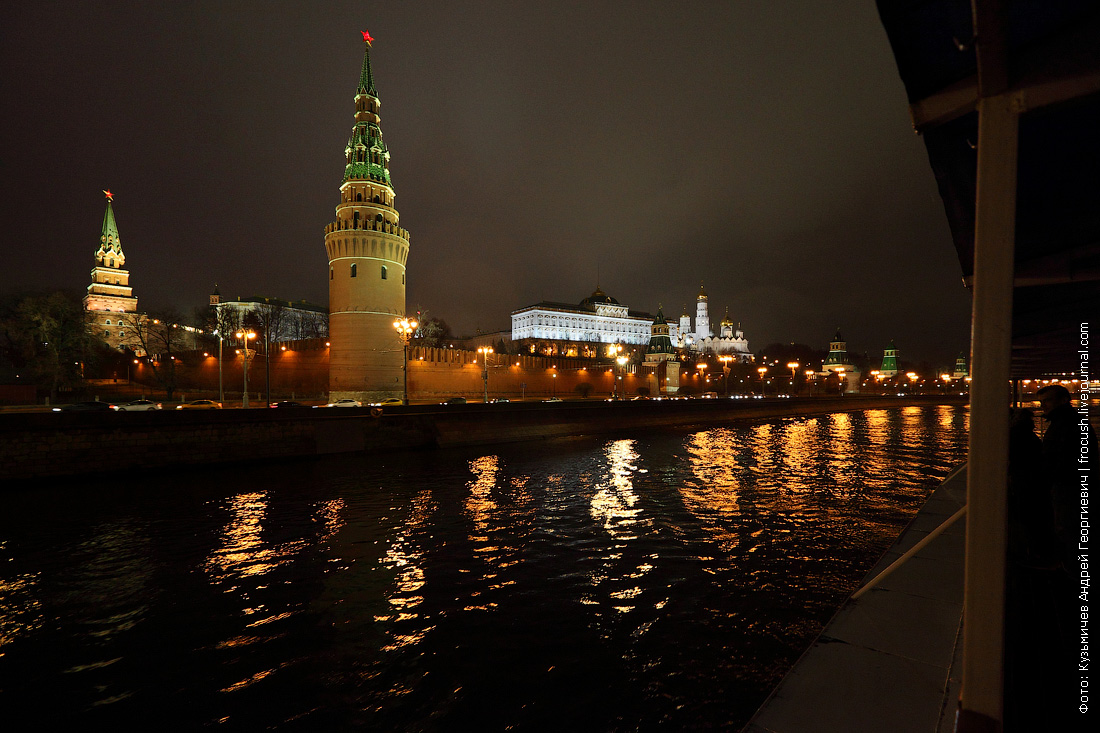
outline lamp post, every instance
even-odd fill
[[[620,355],[616,357],[616,361],[619,367],[619,388],[618,386],[619,399],[625,399],[625,387],[624,370],[625,364],[629,361],[629,357],[625,355]]]
[[[836,371],[838,375],[838,387],[839,395],[843,397],[844,391],[845,375],[846,369],[843,367],[838,367]]]
[[[805,373],[807,385],[807,397],[812,396],[813,380],[815,373],[813,370],[806,370]]]
[[[729,388],[728,381],[731,370],[729,363],[732,361],[733,357],[728,355],[723,355],[718,357],[719,361],[723,364],[722,368],[724,377],[725,387],[725,396],[729,397]]]
[[[265,363],[265,404],[271,405],[270,379],[270,339],[269,341],[270,328],[269,324],[265,320],[264,327]]]
[[[241,339],[243,346],[243,392],[242,409],[249,409],[248,382],[248,365],[250,357],[249,354],[248,341],[256,338],[256,333],[251,331],[246,332],[240,331],[235,334],[237,338]],[[252,353],[255,353],[253,349]]]
[[[796,394],[795,385],[795,381],[796,371],[800,365],[797,361],[792,361],[787,363],[787,367],[791,369],[791,390],[792,394]]]
[[[406,317],[393,322],[393,326],[402,342],[403,346],[403,405],[408,405],[407,370],[408,356],[407,352],[409,340],[419,325],[416,320],[411,320]]]
[[[908,372],[906,375],[910,382],[910,393],[913,393],[918,376],[915,372]]]
[[[219,346],[218,355],[219,381],[219,403],[224,404],[223,371],[222,359],[223,349],[223,337],[220,329],[214,331],[218,337]]]
[[[493,348],[486,346],[484,347],[478,347],[477,352],[483,355],[483,368],[482,372],[483,382],[483,399],[484,403],[488,403],[487,390],[487,378],[488,374],[487,365],[487,358],[489,354],[493,353]]]
[[[760,395],[764,396],[765,391],[764,386],[764,376],[768,370],[767,367],[762,366],[757,369],[760,376],[761,384],[760,391]]]
[[[608,347],[608,356],[615,361],[620,364],[620,372],[622,362],[617,361],[622,351],[622,344],[613,344]],[[615,399],[619,399],[619,389],[617,381],[613,381],[613,396]]]

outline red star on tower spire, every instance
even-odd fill
[[[109,201],[113,201],[113,195],[109,189],[108,190],[104,190],[103,192],[108,200]]]
[[[369,31],[365,30],[361,32],[363,36],[363,40],[369,45],[375,39],[370,36]]]

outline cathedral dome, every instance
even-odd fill
[[[579,305],[586,308],[591,308],[598,304],[604,304],[621,305],[617,300],[603,292],[598,286],[597,289],[589,296],[581,301]]]

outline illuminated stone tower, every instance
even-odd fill
[[[405,314],[406,264],[409,247],[409,232],[399,227],[399,215],[394,206],[395,195],[388,168],[390,156],[381,136],[379,110],[381,105],[374,86],[370,58],[372,37],[364,31],[365,54],[355,98],[355,121],[345,151],[346,163],[335,220],[325,228],[325,243],[329,261],[330,397],[334,399],[346,397],[369,401],[402,394],[403,346],[392,323]]]
[[[879,371],[881,376],[886,377],[894,377],[898,372],[898,366],[897,349],[892,339],[889,345],[885,350],[882,364]]]
[[[711,336],[711,331],[708,310],[708,297],[701,282],[700,290],[697,299],[697,309],[695,325],[695,338],[697,344]]]
[[[118,349],[131,343],[132,336],[123,321],[123,314],[135,314],[137,307],[137,298],[133,296],[128,281],[129,272],[124,268],[125,260],[112,206],[113,196],[109,190],[104,192],[107,202],[99,245],[95,254],[95,266],[91,272],[92,281],[83,300],[84,309],[88,312],[94,331],[112,347]]]

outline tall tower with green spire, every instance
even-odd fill
[[[134,314],[137,309],[137,298],[133,296],[128,280],[129,274],[125,267],[125,259],[112,205],[114,195],[106,189],[107,203],[98,247],[95,253],[95,266],[91,272],[92,283],[88,287],[83,303],[96,333],[112,347],[118,349],[131,343],[133,335],[129,333],[122,314]]]
[[[884,355],[880,370],[880,376],[885,377],[894,377],[898,372],[898,368],[897,349],[893,340],[891,341],[884,351]]]
[[[403,346],[392,322],[405,315],[406,265],[409,248],[409,233],[400,226],[389,168],[390,154],[382,138],[379,113],[380,103],[375,87],[370,56],[372,37],[364,31],[364,58],[355,98],[354,124],[345,151],[346,162],[335,220],[325,227],[325,244],[329,262],[330,396],[334,399],[346,397],[369,401],[402,394]]]

